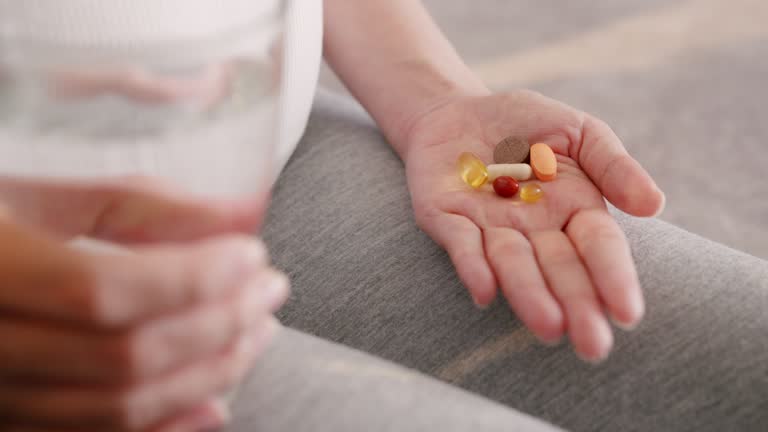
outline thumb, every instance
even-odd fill
[[[189,241],[215,235],[231,233],[249,233],[258,229],[268,202],[268,194],[248,200],[236,201],[217,201],[203,200],[182,195],[161,186],[156,182],[141,178],[128,178],[105,183],[85,182],[70,182],[66,183],[50,180],[35,180],[0,178],[0,202],[9,209],[15,219],[65,237],[84,235],[115,242],[130,243]]]
[[[606,198],[618,208],[634,216],[646,217],[659,215],[663,210],[665,203],[665,196],[650,176],[635,159],[630,156],[620,140],[609,126],[600,120],[587,116],[583,126],[582,142],[578,157],[578,162]]]

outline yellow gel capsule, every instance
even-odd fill
[[[522,200],[527,203],[535,203],[540,200],[544,196],[544,192],[540,185],[536,183],[529,183],[521,187],[519,194]]]
[[[488,178],[488,172],[484,163],[475,155],[471,153],[465,152],[460,155],[457,162],[457,166],[460,176],[466,184],[474,188],[478,188],[485,184]]]

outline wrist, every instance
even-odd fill
[[[422,2],[407,0],[371,0],[352,2],[341,0],[325,0],[326,10],[325,56],[331,66],[357,99],[368,110],[401,158],[408,152],[408,132],[424,116],[458,98],[488,94],[488,88],[470,70],[434,22]]]
[[[375,116],[386,137],[403,160],[414,142],[413,135],[425,118],[458,100],[472,97],[485,96],[491,93],[487,86],[472,72],[464,65],[447,70],[438,69],[424,62],[403,62],[398,65],[398,77],[390,82],[405,83],[394,91],[403,94],[383,113]]]

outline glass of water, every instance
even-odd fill
[[[112,181],[137,176],[154,178],[200,197],[230,200],[266,200],[275,172],[276,118],[280,101],[281,53],[284,7],[280,0],[0,0],[0,176],[58,181]]]
[[[256,209],[264,209],[276,172],[282,69],[282,45],[286,5],[277,0],[0,0],[0,176],[66,183],[113,183],[148,178],[204,200],[250,203]],[[83,239],[74,245],[102,251],[130,253],[114,245]]]

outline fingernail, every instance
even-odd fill
[[[216,400],[193,418],[187,423],[189,428],[184,430],[193,430],[199,432],[219,431],[231,421],[231,414],[229,409],[224,402],[220,400]]]
[[[277,308],[284,303],[290,291],[290,282],[288,278],[280,272],[278,275],[271,279],[265,288],[265,297],[268,301],[270,306],[273,308]]]
[[[659,189],[659,193],[660,193],[662,197],[662,201],[660,206],[656,213],[652,217],[657,217],[661,215],[664,211],[666,207],[666,202],[667,202],[665,193]]]
[[[586,355],[576,350],[576,355],[583,361],[592,365],[598,365],[602,363],[607,359],[610,354],[610,350],[605,350],[605,352],[596,354],[598,355],[590,356]]]
[[[596,366],[601,364],[606,360],[608,356],[607,355],[598,357],[591,357],[585,356],[577,352],[577,356],[583,361],[591,365]]]
[[[250,267],[263,264],[268,262],[268,252],[264,244],[259,241],[250,241],[245,243],[240,252],[242,255],[242,259],[246,266]]]
[[[474,304],[477,308],[481,310],[485,310],[489,308],[492,303],[493,302],[488,303],[484,303],[479,300],[474,294],[471,294],[472,299]]]
[[[640,321],[639,321],[632,323],[627,323],[619,321],[616,317],[611,314],[612,315],[609,315],[611,321],[614,325],[622,330],[627,331],[632,331],[636,329],[639,324]]]
[[[272,310],[277,308],[282,305],[289,293],[289,280],[281,273],[271,272],[266,276],[258,278],[247,286],[249,307],[251,310],[256,309],[262,310],[267,309]]]
[[[614,337],[613,332],[607,320],[603,315],[599,319],[595,319],[591,324],[591,330],[589,335],[581,334],[580,341],[574,340],[574,347],[577,354],[583,361],[595,365],[600,364],[607,359],[611,352],[614,344]]]
[[[216,399],[212,404],[213,411],[218,415],[221,421],[225,424],[231,422],[231,412],[228,405],[224,400],[220,399]]]
[[[221,261],[223,266],[226,266],[229,270],[230,283],[236,284],[240,284],[248,278],[253,277],[254,273],[263,267],[268,261],[268,252],[265,246],[261,242],[254,240],[246,240],[239,238],[232,240],[225,252],[217,256]]]

